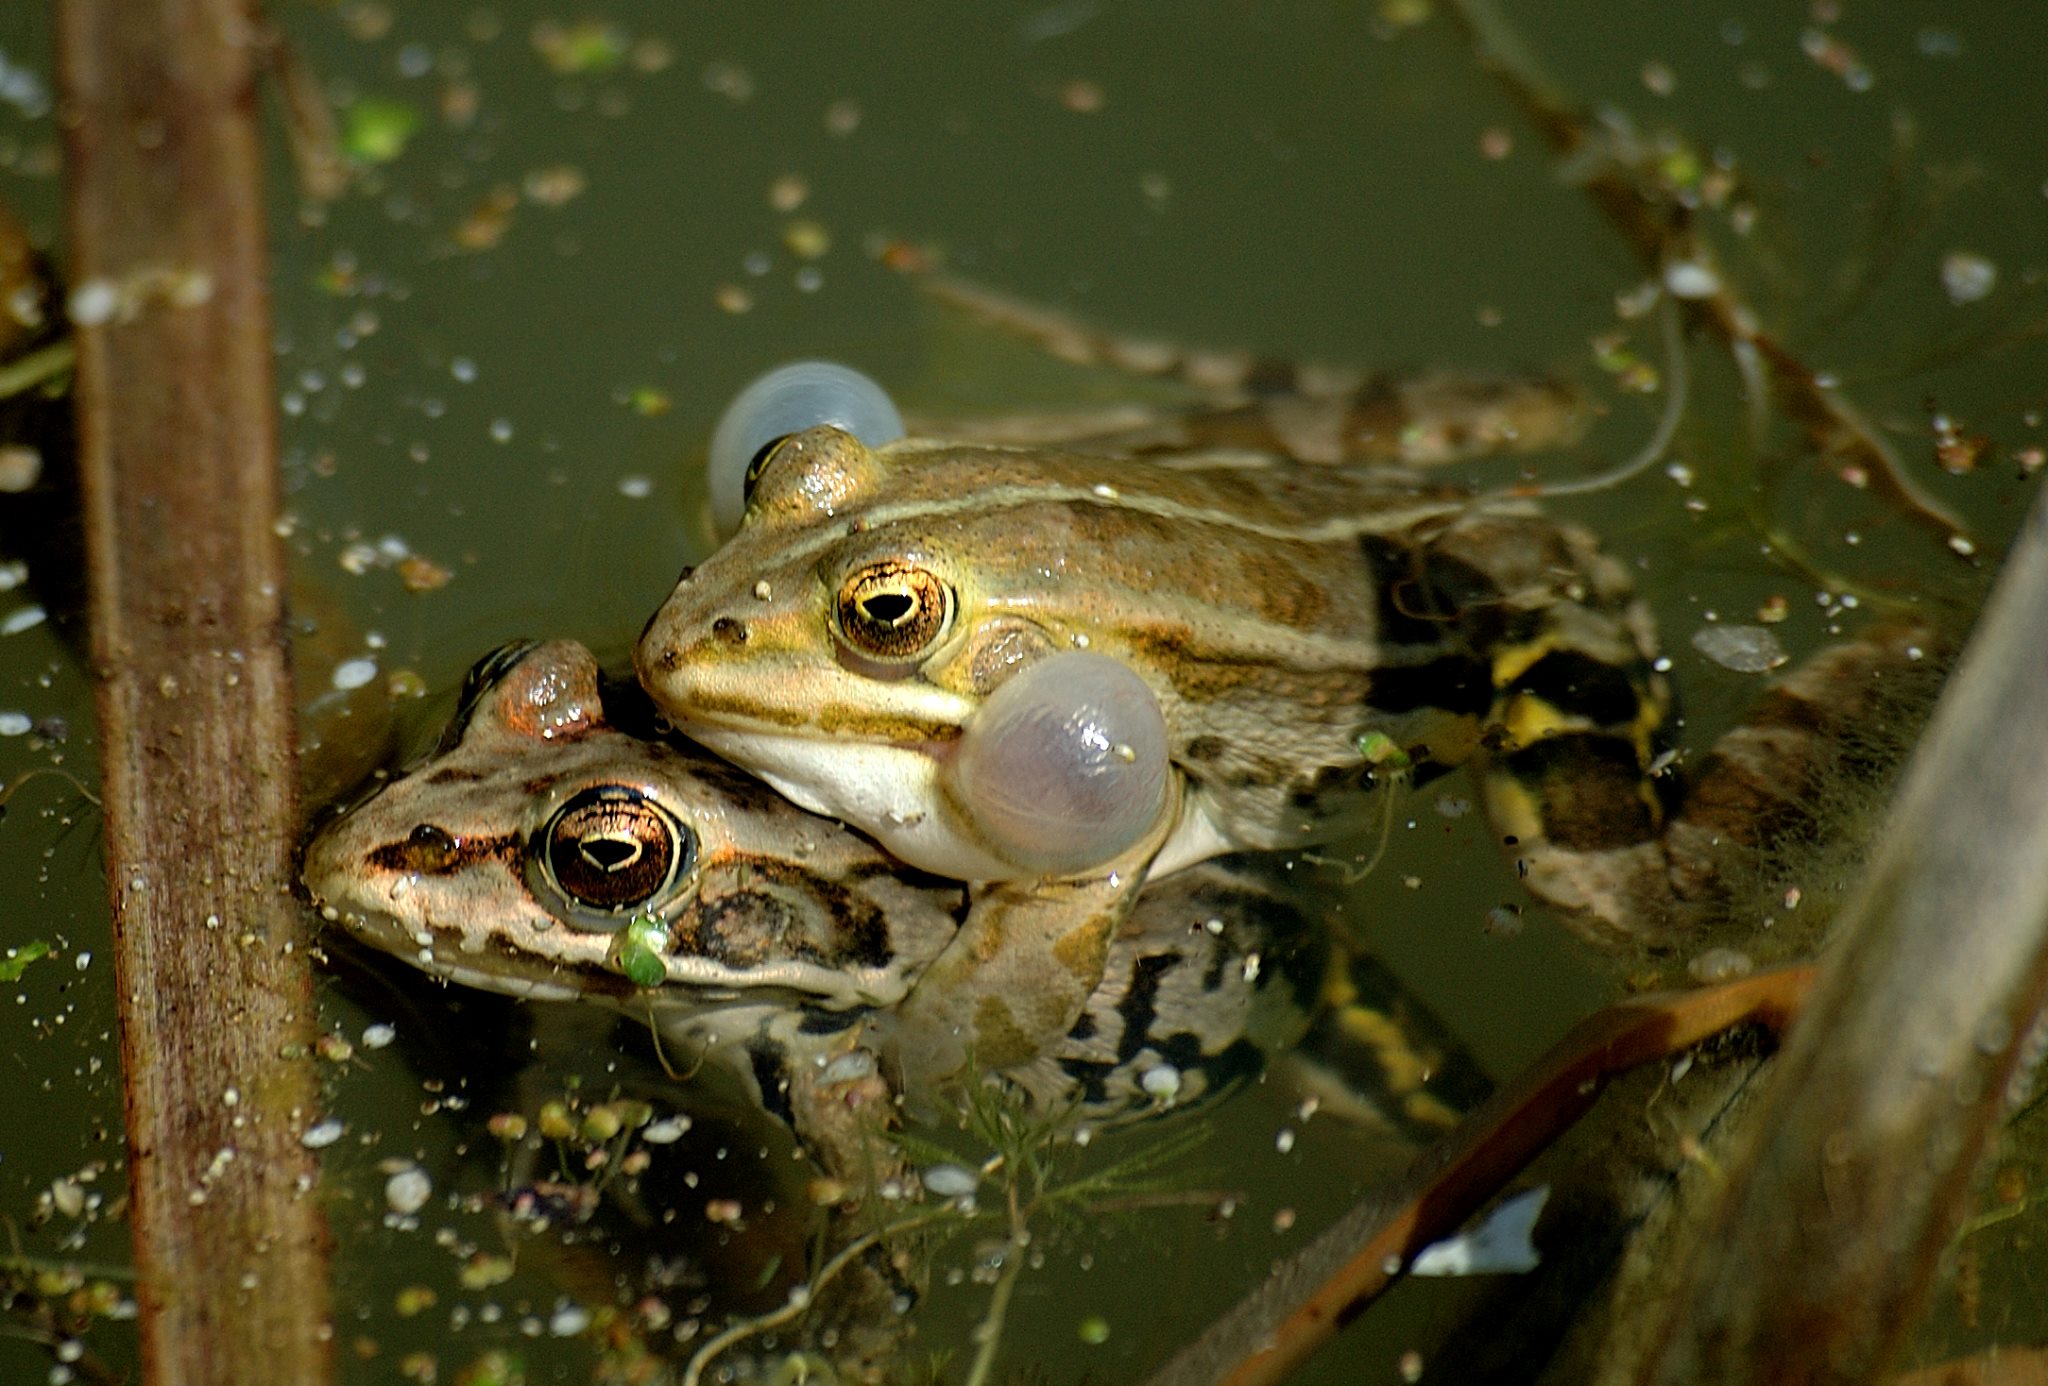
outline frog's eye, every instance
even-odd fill
[[[547,821],[529,844],[529,866],[571,905],[575,922],[601,928],[622,928],[632,914],[663,898],[695,864],[696,836],[669,812],[640,790],[626,785],[603,785],[584,789],[566,801]]]
[[[836,597],[835,616],[839,639],[857,659],[895,665],[916,661],[944,635],[951,618],[953,599],[949,586],[933,572],[901,558],[880,561],[856,570],[843,581]]]
[[[953,789],[990,845],[1012,863],[1033,871],[1066,876],[1102,865],[1135,844],[1165,811],[1169,755],[1165,723],[1155,695],[1136,673],[1116,659],[1097,653],[1069,652],[1042,659],[1010,677],[988,696],[967,726],[952,766]]]
[[[872,379],[846,366],[817,360],[786,364],[754,380],[733,399],[714,429],[710,450],[710,493],[714,523],[722,536],[737,531],[755,483],[777,446],[788,436],[821,425],[831,425],[853,435],[869,448],[877,448],[906,436],[901,416],[887,394]]]

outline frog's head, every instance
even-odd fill
[[[697,1002],[710,995],[757,996],[776,989],[830,1007],[893,1002],[951,930],[955,893],[898,880],[873,845],[797,810],[732,768],[691,748],[629,734],[608,720],[594,659],[580,644],[507,645],[472,670],[462,705],[434,754],[325,826],[306,848],[302,876],[324,917],[448,980],[538,998]]]
[[[1129,665],[1091,648],[1086,626],[1073,620],[1056,504],[1038,501],[1029,455],[900,439],[875,448],[843,429],[824,424],[768,441],[748,462],[744,509],[732,539],[684,578],[647,627],[635,656],[641,680],[662,711],[689,733],[806,806],[872,832],[895,854],[922,868],[969,880],[1076,874],[1112,859],[1160,821],[1170,792],[1164,723],[1155,694]],[[1019,512],[1033,507],[1055,517],[1050,526]]]

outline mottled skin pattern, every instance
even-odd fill
[[[305,850],[304,881],[324,915],[362,938],[448,980],[520,995],[599,1002],[651,1020],[680,1064],[717,1063],[829,1160],[847,1168],[860,1162],[859,1134],[832,1130],[849,1082],[898,1069],[893,1015],[956,931],[964,889],[899,866],[863,837],[797,809],[727,764],[683,742],[630,734],[607,719],[593,658],[578,644],[513,645],[482,663],[438,752],[324,827]],[[1146,896],[1112,942],[1100,988],[1069,1031],[1004,1070],[1048,1110],[1071,1106],[1098,1123],[1196,1098],[1256,1069],[1266,1054],[1290,1046],[1305,1027],[1326,963],[1325,941],[1273,878],[1221,862],[1182,874]],[[576,906],[539,866],[550,821],[580,794],[604,786],[632,787],[660,805],[693,837],[689,868],[653,896],[607,916]],[[663,982],[638,986],[620,973],[610,953],[628,916],[649,911],[668,924]]]
[[[741,531],[682,582],[646,630],[636,657],[643,682],[660,707],[693,735],[807,805],[859,826],[912,865],[981,883],[966,929],[934,967],[951,979],[907,1007],[924,1062],[943,1075],[973,1050],[1022,1046],[1066,1028],[1097,981],[1102,950],[1138,883],[1224,850],[1292,847],[1351,831],[1376,814],[1384,744],[1406,755],[1418,781],[1477,758],[1513,785],[1527,756],[1569,755],[1633,768],[1611,798],[1570,817],[1563,842],[1518,819],[1517,853],[1532,863],[1656,839],[1665,809],[1645,778],[1668,701],[1646,616],[1618,563],[1598,552],[1589,534],[1508,500],[1478,504],[1465,492],[1366,469],[1312,466],[1241,453],[1146,459],[908,441],[871,451],[838,429],[819,428],[786,439],[762,465]],[[1037,879],[979,827],[946,770],[983,697],[1029,661],[1076,648],[1118,659],[1143,678],[1164,713],[1174,771],[1167,809],[1154,831],[1092,872]],[[835,605],[848,577],[893,560],[933,576],[950,604],[944,626],[914,660],[883,667],[848,645]],[[1656,937],[1670,922],[1640,890],[1622,900],[1596,871],[1579,890],[1569,872],[1537,871],[1547,895],[1593,937]]]

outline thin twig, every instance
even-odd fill
[[[884,1240],[954,1216],[948,1209],[910,1217],[860,1236],[849,1242],[821,1268],[804,1293],[792,1293],[790,1300],[775,1310],[731,1325],[705,1342],[691,1357],[681,1379],[681,1386],[701,1386],[702,1375],[713,1360],[736,1344],[799,1318],[815,1303],[820,1292],[864,1252]]]
[[[1936,530],[1960,552],[1971,552],[1962,520],[1913,480],[1896,450],[1819,374],[1762,325],[1761,317],[1730,282],[1701,231],[1696,212],[1666,192],[1649,150],[1638,149],[1625,131],[1598,125],[1544,69],[1491,0],[1447,0],[1447,8],[1488,70],[1555,149],[1570,162],[1580,187],[1620,234],[1648,273],[1668,286],[1674,266],[1686,269],[1689,320],[1735,355],[1746,375],[1760,365],[1783,412],[1803,429],[1817,456],[1916,520]]]
[[[60,377],[75,366],[75,353],[72,343],[67,339],[51,343],[0,365],[0,399],[6,399],[28,391]]]
[[[1147,1386],[1271,1386],[1282,1381],[1393,1281],[1417,1250],[1452,1231],[1587,1110],[1609,1079],[1638,1065],[1668,1057],[1738,1025],[1756,1025],[1780,1032],[1797,1012],[1814,975],[1810,966],[1764,972],[1708,989],[1635,998],[1589,1016],[1516,1080],[1487,1099],[1445,1142],[1425,1153],[1396,1185],[1356,1206],[1151,1378]]]

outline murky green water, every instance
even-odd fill
[[[919,409],[966,412],[1117,397],[1129,383],[1054,363],[931,308],[874,251],[896,240],[938,248],[962,274],[1124,330],[1330,360],[1563,370],[1612,405],[1588,448],[1618,459],[1650,431],[1654,406],[1613,389],[1590,352],[1639,271],[1443,22],[1398,34],[1361,5],[1283,3],[679,6],[642,1],[589,10],[531,6],[301,5],[279,15],[350,120],[386,103],[418,129],[332,208],[301,206],[281,154],[274,171],[278,365],[294,554],[337,599],[344,650],[443,690],[489,645],[516,634],[573,635],[616,657],[702,544],[694,456],[723,402],[760,368],[801,353],[858,363]],[[1532,41],[1572,89],[1732,158],[1759,216],[1729,264],[1771,323],[1844,383],[1934,492],[1968,515],[1986,567],[2032,492],[2020,465],[2048,406],[2039,281],[2048,231],[2048,134],[2039,120],[2048,20],[1998,3],[1831,16],[1733,0],[1713,8],[1581,3],[1520,7]],[[444,1379],[492,1347],[520,1353],[531,1380],[588,1381],[593,1357],[574,1306],[610,1303],[609,1271],[525,1256],[511,1281],[485,1285],[472,1254],[500,1248],[487,1213],[446,1204],[501,1179],[481,1116],[561,1089],[560,1068],[505,1090],[523,1055],[468,1043],[497,1013],[473,1002],[456,1040],[433,1030],[450,997],[370,977],[322,998],[332,1025],[359,1042],[330,1085],[347,1133],[329,1155],[344,1377],[400,1380],[408,1354],[432,1353]],[[1006,1361],[1058,1381],[1133,1381],[1399,1158],[1268,1084],[1221,1107],[1185,1181],[1242,1194],[1228,1222],[1182,1208],[1048,1237],[1011,1310]],[[0,991],[0,1043],[14,1060],[0,1124],[0,1206],[31,1256],[122,1260],[122,1158],[95,811],[72,788],[46,778],[20,790],[0,825],[0,945],[45,938],[56,952]],[[1889,590],[1967,588],[1972,567],[1882,508],[1801,468],[1758,491],[1731,370],[1700,348],[1697,406],[1675,452],[1697,477],[1689,490],[1660,475],[1563,507],[1609,534],[1655,598],[1697,733],[1725,726],[1754,686],[1695,655],[1686,640],[1710,612],[1745,621],[1767,597],[1787,598],[1786,645],[1811,650],[1829,622],[1814,583],[1762,553],[1758,517],[1783,526],[1843,580]],[[1545,920],[1503,939],[1480,926],[1517,888],[1476,819],[1440,816],[1426,794],[1353,908],[1373,943],[1500,1076],[1609,992],[1609,977]],[[46,19],[23,3],[0,12],[0,122],[0,192],[51,245],[58,223]],[[38,726],[0,743],[0,778],[58,761],[92,783],[90,690],[47,624],[0,637],[0,706]],[[1448,1308],[1420,1292],[1331,1350],[1304,1380],[1394,1381],[1397,1355],[1443,1331]],[[988,1291],[971,1279],[972,1234],[942,1253],[920,1340],[962,1369]],[[708,1190],[752,1179],[759,1136],[721,1129],[683,1156]],[[1952,479],[1931,466],[1930,410],[1992,440],[1983,469]],[[437,1188],[415,1220],[388,1214],[387,1161],[417,1162]],[[1997,268],[1989,298],[1954,303],[1941,268],[1960,252]],[[1836,285],[1873,253],[1890,264],[1846,320],[1825,325]],[[761,1244],[728,1234],[710,1274],[773,1281]],[[42,1380],[50,1358],[0,1337],[0,1380]],[[400,555],[446,569],[445,587],[406,591]],[[595,1089],[612,1083],[602,1037],[578,1063]],[[583,56],[549,61],[536,32],[552,22]],[[399,1043],[364,1051],[364,1026],[394,1022]],[[416,742],[446,708],[431,702],[406,714]],[[131,1353],[111,1326],[92,1346],[117,1364]],[[1078,1327],[1099,1314],[1108,1340],[1086,1346]]]

